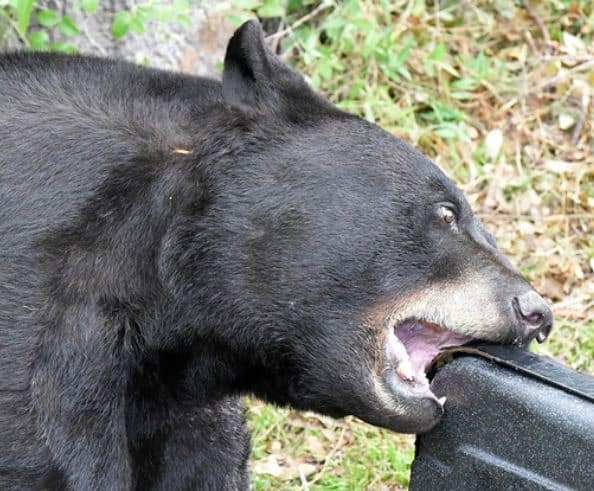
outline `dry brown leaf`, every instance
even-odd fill
[[[309,454],[317,461],[324,461],[327,457],[331,450],[329,447],[325,446],[320,437],[313,435],[307,435],[305,439],[305,446]]]
[[[277,458],[273,453],[263,459],[255,461],[252,467],[252,472],[255,474],[264,474],[271,475],[275,477],[279,477],[282,473],[282,469],[278,462]]]
[[[269,454],[266,458],[259,460],[254,463],[252,468],[254,474],[263,474],[270,475],[280,480],[289,481],[310,476],[319,470],[317,465],[307,462],[301,459],[289,457],[285,459],[281,459],[273,454]]]
[[[547,277],[542,279],[538,283],[537,290],[543,295],[548,298],[552,300],[558,300],[564,297],[563,284],[551,277]]]

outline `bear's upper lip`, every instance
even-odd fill
[[[426,372],[430,367],[434,359],[446,348],[463,345],[473,340],[470,336],[459,334],[435,324],[414,318],[408,318],[389,329],[385,348],[387,361],[403,381],[429,386],[429,383],[426,376]]]

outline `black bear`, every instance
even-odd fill
[[[553,320],[544,301],[497,250],[493,238],[478,224],[461,192],[426,157],[378,127],[337,109],[311,90],[302,78],[267,50],[259,25],[249,21],[234,34],[227,49],[222,82],[143,68],[116,61],[42,54],[6,54],[0,58],[0,489],[229,490],[248,488],[247,460],[249,447],[239,396],[248,392],[271,402],[339,417],[351,415],[398,432],[424,432],[437,423],[444,408],[431,392],[424,371],[441,348],[475,339],[521,344],[546,338]]]

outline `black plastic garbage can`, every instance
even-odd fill
[[[455,358],[437,371],[432,381],[433,390],[438,396],[447,395],[444,418],[432,431],[417,438],[415,459],[412,468],[410,489],[414,491],[447,490],[555,490],[570,489],[594,491],[594,378],[578,373],[559,364],[517,348],[483,345],[455,353]]]

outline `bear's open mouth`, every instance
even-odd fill
[[[388,334],[385,348],[387,361],[402,380],[413,383],[419,383],[423,385],[428,385],[426,374],[432,363],[441,352],[448,348],[462,345],[474,340],[469,336],[459,334],[435,324],[413,318],[409,318],[390,328]]]

